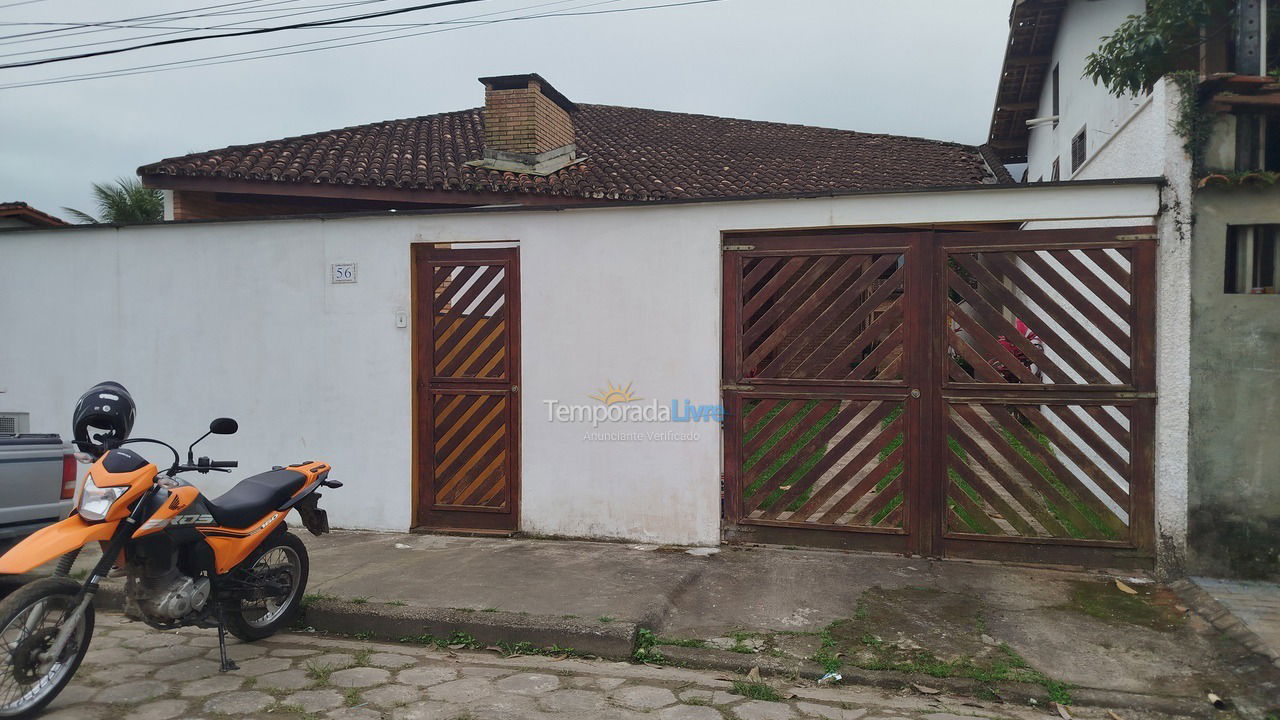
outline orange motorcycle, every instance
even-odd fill
[[[222,671],[236,669],[226,650],[225,631],[247,642],[265,638],[288,626],[297,617],[308,577],[309,560],[305,546],[284,524],[289,510],[297,510],[306,529],[318,536],[329,531],[326,512],[318,507],[320,486],[339,488],[342,483],[328,479],[329,464],[306,461],[249,477],[213,500],[178,475],[189,472],[228,472],[239,463],[192,457],[193,447],[210,434],[230,435],[239,430],[235,419],[219,418],[188,448],[185,464],[176,448],[156,439],[130,437],[135,409],[129,392],[117,383],[103,382],[84,394],[77,405],[73,427],[76,445],[91,466],[78,488],[74,513],[69,518],[36,532],[0,557],[0,574],[26,573],[57,558],[55,575],[28,583],[0,602],[0,718],[31,718],[58,695],[77,670],[89,646],[94,627],[93,599],[104,577],[124,577],[125,613],[163,631],[187,625],[218,629]],[[102,555],[82,583],[68,577],[80,549],[94,541],[101,545]],[[169,449],[174,462],[164,471],[124,445],[150,443]]]

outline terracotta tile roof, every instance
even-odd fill
[[[10,218],[20,220],[34,226],[62,226],[70,224],[57,217],[41,211],[24,202],[13,201],[11,202],[0,202],[0,218]]]
[[[481,108],[382,122],[171,158],[141,167],[138,174],[298,183],[323,183],[415,190],[533,193],[581,198],[636,200],[748,196],[830,191],[923,188],[1012,181],[1004,167],[984,148],[926,139],[613,106],[581,104],[573,114],[579,155],[586,160],[545,177],[469,167],[464,163],[482,157],[484,126]]]

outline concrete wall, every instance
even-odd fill
[[[1204,575],[1280,578],[1280,378],[1280,295],[1225,294],[1223,287],[1227,225],[1280,223],[1280,188],[1203,190],[1197,194],[1192,273],[1191,427],[1190,570]]]
[[[693,431],[697,440],[588,442],[583,424],[548,422],[545,400],[581,404],[607,383],[632,383],[640,398],[718,403],[720,376],[720,233],[728,230],[994,221],[1152,218],[1159,213],[1158,191],[1147,184],[1004,189],[574,210],[472,212],[356,218],[249,221],[0,233],[0,264],[9,271],[0,287],[0,410],[31,411],[33,431],[68,431],[70,409],[79,393],[102,378],[122,381],[140,402],[137,435],[180,441],[197,436],[211,417],[230,414],[242,422],[239,436],[210,438],[201,448],[212,457],[240,459],[245,471],[306,459],[328,460],[347,487],[328,493],[331,521],[338,527],[407,530],[411,524],[411,366],[409,329],[396,328],[396,314],[410,309],[410,245],[415,242],[486,243],[518,241],[521,254],[523,531],[668,543],[716,544],[719,536],[721,437],[715,425],[659,424],[604,428],[629,431]],[[357,284],[329,284],[330,263],[358,262]],[[232,478],[199,478],[213,493],[227,487]]]
[[[1090,0],[1071,0],[1064,11],[1049,70],[1056,64],[1059,68],[1060,89],[1059,122],[1032,128],[1029,141],[1027,177],[1030,182],[1051,179],[1053,159],[1060,159],[1060,180],[1074,178],[1070,160],[1071,140],[1083,127],[1087,127],[1086,138],[1087,157],[1092,157],[1117,134],[1146,103],[1146,97],[1114,97],[1104,88],[1083,77],[1084,66],[1089,53],[1097,49],[1103,37],[1113,32],[1128,15],[1141,13],[1145,7],[1145,0],[1109,0],[1105,2]],[[1144,152],[1142,147],[1136,147],[1134,152],[1114,154],[1115,161],[1124,163],[1109,174],[1095,174],[1088,177],[1138,177],[1159,175],[1162,160],[1157,153]],[[1046,77],[1037,117],[1052,116],[1051,81]],[[1126,139],[1142,146],[1147,138],[1141,134],[1132,134]]]

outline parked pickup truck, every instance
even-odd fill
[[[77,482],[77,467],[73,448],[56,434],[0,434],[0,543],[7,545],[47,525],[67,517],[71,509]]]

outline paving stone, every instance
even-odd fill
[[[153,672],[153,667],[127,663],[122,663],[114,666],[95,666],[91,672],[87,673],[87,677],[93,682],[104,687],[119,684],[123,681],[144,678]]]
[[[203,679],[185,683],[179,688],[179,694],[186,697],[202,697],[237,690],[246,682],[244,678],[226,674],[220,674]]]
[[[409,685],[399,684],[388,684],[361,693],[361,698],[373,705],[385,708],[392,708],[418,701],[424,696],[421,688]]]
[[[98,692],[98,688],[89,686],[79,683],[73,678],[72,680],[47,707],[49,711],[56,710],[90,700],[94,694]]]
[[[536,673],[520,673],[496,681],[495,685],[500,691],[519,694],[532,695],[548,692],[559,687],[560,683],[556,676]]]
[[[661,720],[722,720],[723,716],[720,711],[712,707],[691,705],[678,705],[662,709],[657,716]]]
[[[327,712],[325,717],[334,720],[381,720],[384,714],[366,707],[356,707],[354,708],[340,708]]]
[[[254,677],[264,674],[285,670],[293,667],[293,661],[287,658],[269,657],[259,657],[246,660],[234,658],[239,668],[236,673],[242,675]]]
[[[547,693],[538,699],[538,705],[547,711],[564,713],[597,711],[605,707],[607,703],[602,693],[578,689],[567,689]]]
[[[282,648],[272,648],[268,654],[279,657],[287,657],[294,658],[318,654],[318,650],[307,648],[291,648],[286,647]]]
[[[129,720],[170,720],[174,718],[184,718],[189,717],[187,701],[172,699],[165,699],[151,702],[138,706],[130,710],[127,715]]]
[[[233,661],[240,662],[265,655],[267,651],[266,647],[251,645],[237,645],[233,647],[228,645],[228,655]],[[216,660],[220,660],[220,651],[216,646],[209,650],[204,656]]]
[[[478,677],[495,678],[507,675],[512,674],[513,670],[487,666],[468,666],[460,668],[461,674],[465,677]]]
[[[823,718],[827,720],[858,720],[868,713],[867,709],[848,709],[806,702],[797,702],[796,707],[803,715]]]
[[[326,666],[334,670],[338,670],[348,668],[355,665],[354,657],[350,654],[340,653],[328,653],[313,657],[309,657],[302,661],[304,666],[313,666],[317,667]]]
[[[293,693],[280,700],[282,705],[295,706],[300,707],[305,713],[314,713],[339,707],[344,704],[344,695],[337,690],[326,688],[324,689],[306,690]]]
[[[78,705],[51,712],[47,712],[40,715],[40,720],[98,720],[105,717],[110,709],[104,706],[84,705]]]
[[[795,717],[794,711],[787,705],[779,702],[759,701],[750,701],[734,707],[730,710],[736,717],[742,720],[788,720]]]
[[[92,643],[82,662],[92,665],[110,665],[132,661],[137,655],[137,650],[119,647],[98,650]]]
[[[596,679],[595,684],[598,687],[607,691],[612,690],[620,686],[626,682],[625,679],[612,677],[601,677]]]
[[[476,701],[491,695],[495,692],[495,687],[490,680],[483,678],[466,678],[428,687],[427,694],[433,699],[458,704]]]
[[[932,713],[923,716],[924,720],[987,720],[981,716],[966,715],[961,715],[943,712],[941,713]]]
[[[742,696],[719,690],[691,689],[680,692],[679,696],[682,701],[697,700],[703,701],[715,705],[723,705],[735,702],[741,700]]]
[[[205,701],[203,707],[206,712],[242,716],[261,711],[274,703],[274,698],[266,693],[258,691],[237,691],[214,696]]]
[[[367,660],[367,664],[371,666],[378,667],[396,669],[415,664],[417,660],[410,656],[394,653],[379,652],[370,654]]]
[[[401,683],[422,687],[437,685],[457,678],[458,674],[454,669],[450,668],[434,666],[422,666],[400,671],[395,678]]]
[[[155,671],[154,675],[155,679],[166,681],[190,681],[212,676],[219,673],[219,662],[205,658],[196,658],[163,667]]]
[[[114,685],[98,693],[94,698],[95,702],[110,704],[111,703],[140,703],[167,694],[170,688],[167,684],[152,680],[132,680]]]
[[[390,673],[385,669],[366,667],[357,667],[335,672],[329,677],[329,682],[337,687],[348,688],[360,688],[369,687],[387,682],[390,678]]]
[[[215,648],[219,646],[216,634],[207,635],[193,636],[187,643],[193,646],[208,648],[212,647]],[[227,640],[229,651],[242,644],[238,641],[229,636]]]
[[[187,645],[174,645],[155,648],[138,653],[135,661],[151,664],[168,664],[196,657],[204,652],[202,648],[194,647]]]
[[[545,716],[535,708],[535,698],[530,696],[500,693],[490,695],[480,700],[468,704],[466,710],[474,717],[483,718],[487,720],[537,720]],[[557,714],[549,717],[562,717]]]
[[[460,716],[464,717],[462,708],[457,705],[435,701],[420,701],[394,710],[391,715],[392,720],[454,720]]]
[[[121,645],[125,647],[140,650],[144,650],[165,647],[183,642],[178,636],[168,633],[155,632],[150,634],[144,634],[128,638],[122,641]]]
[[[258,677],[254,687],[268,690],[299,690],[310,686],[313,682],[305,669],[290,669],[271,673]]]
[[[611,696],[616,702],[626,707],[639,710],[651,710],[676,703],[677,699],[671,691],[665,688],[640,685],[621,687],[613,692]]]

